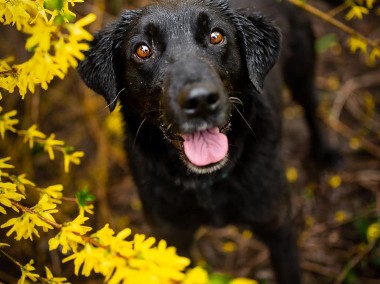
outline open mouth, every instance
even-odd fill
[[[181,134],[168,133],[167,129],[162,129],[166,138],[181,151],[181,158],[189,169],[190,170],[196,173],[201,174],[211,173],[220,169],[228,162],[228,140],[226,133],[230,128],[230,123],[220,128],[218,127],[212,127],[201,130],[195,131],[191,133]]]

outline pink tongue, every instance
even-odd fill
[[[219,129],[217,128],[208,129],[203,131],[199,131],[191,134],[183,134],[182,136],[184,139],[184,150],[185,154],[191,163],[197,166],[205,166],[210,164],[219,162],[225,158],[228,152],[228,140],[225,134],[220,133]]]

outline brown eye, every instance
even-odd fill
[[[139,46],[138,47],[135,52],[135,53],[139,58],[144,59],[149,58],[152,53],[152,52],[151,48],[144,44],[143,44]]]
[[[220,44],[224,42],[224,37],[221,32],[215,31],[213,31],[210,35],[210,43],[215,45]]]

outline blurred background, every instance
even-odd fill
[[[344,155],[344,166],[341,171],[332,172],[322,171],[314,166],[308,152],[308,134],[303,119],[302,109],[292,101],[285,90],[283,157],[287,168],[287,175],[293,195],[293,216],[298,228],[304,283],[380,283],[380,247],[379,240],[369,248],[367,235],[370,225],[378,221],[380,214],[380,65],[368,66],[361,55],[351,53],[346,45],[347,35],[326,23],[311,16],[318,39],[317,48],[319,55],[316,84],[321,105],[320,112],[331,141]],[[28,94],[23,102],[18,95],[6,95],[1,102],[4,111],[15,109],[19,111],[20,127],[24,129],[36,122],[45,134],[55,133],[57,138],[84,152],[85,156],[79,166],[72,166],[69,174],[64,174],[62,157],[58,156],[54,161],[50,161],[47,154],[37,147],[31,151],[19,138],[8,135],[7,139],[0,141],[0,158],[12,155],[12,163],[32,180],[42,187],[59,183],[65,185],[64,196],[73,197],[77,191],[87,188],[95,197],[95,214],[91,220],[94,229],[99,229],[108,223],[116,232],[128,226],[136,233],[151,234],[141,212],[141,205],[136,195],[135,187],[127,166],[128,155],[122,150],[123,138],[121,117],[118,109],[110,114],[103,98],[86,88],[75,70],[71,70],[64,80],[55,79],[46,92],[40,89],[33,95]],[[229,227],[222,229],[203,228],[198,232],[193,254],[199,263],[213,270],[237,276],[251,277],[266,283],[274,283],[266,248],[248,231]],[[71,264],[60,264],[61,255],[56,251],[48,252],[47,241],[55,232],[49,232],[33,242],[26,240],[12,244],[12,253],[19,261],[35,259],[36,267],[43,272],[43,265],[48,265],[55,275],[65,276],[73,283],[98,283],[102,280],[73,277]],[[131,9],[148,4],[147,0],[95,0],[76,5],[73,10],[79,18],[89,13],[97,14],[97,21],[90,26],[90,31],[94,32],[117,17],[122,9]],[[21,62],[29,58],[25,51],[25,37],[11,27],[0,26],[0,59],[12,54]],[[349,25],[371,38],[380,39],[380,15],[368,15],[364,20],[349,21]],[[17,267],[6,259],[0,257],[0,282],[15,283],[19,276]],[[62,223],[71,219],[77,215],[77,205],[64,201],[56,221]],[[331,8],[324,2],[313,0],[308,2],[326,11]],[[0,242],[7,231],[0,229]],[[338,19],[345,21],[343,13]]]

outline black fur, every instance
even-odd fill
[[[313,138],[313,145],[320,153],[330,153],[321,135],[315,116],[316,103],[313,92],[313,73],[314,65],[313,36],[308,22],[304,16],[285,3],[273,3],[267,0],[259,1],[233,1],[244,7],[251,6],[251,10],[238,10],[231,8],[227,0],[194,0],[176,1],[172,0],[158,3],[139,10],[125,11],[117,21],[97,33],[85,60],[79,65],[79,72],[88,86],[106,98],[112,110],[119,99],[126,123],[126,149],[129,153],[129,162],[147,218],[155,230],[157,237],[166,239],[182,253],[187,255],[195,232],[201,225],[222,226],[229,224],[249,226],[270,248],[272,263],[279,283],[300,284],[299,260],[295,238],[290,218],[290,199],[279,157],[281,130],[281,92],[283,79],[289,85],[296,99],[305,106]],[[231,128],[227,133],[229,148],[228,158],[218,165],[204,168],[192,165],[184,156],[181,135],[211,127],[218,127],[224,131]],[[276,20],[283,30],[284,38],[280,64],[273,68],[280,52],[280,32],[274,25],[261,15],[260,10],[278,16]],[[154,51],[148,59],[140,59],[133,53],[142,42]],[[214,30],[222,32],[226,40],[214,46],[209,43],[209,34]],[[292,35],[290,27],[298,24],[296,35]]]

